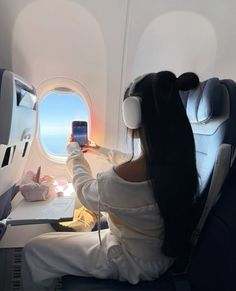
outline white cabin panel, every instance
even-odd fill
[[[235,60],[234,56],[236,45],[235,36],[236,32],[231,28],[235,26],[235,15],[236,3],[232,0],[222,1],[218,0],[213,2],[211,0],[191,1],[182,0],[178,1],[134,0],[129,0],[128,5],[126,35],[124,51],[124,64],[122,88],[123,92],[133,78],[144,73],[153,72],[157,72],[163,70],[170,70],[174,72],[178,75],[187,71],[193,71],[197,73],[202,80],[215,76],[222,78],[229,78],[236,79],[235,64]],[[127,148],[124,138],[125,132],[122,119],[120,119],[119,132],[119,148],[123,149]]]
[[[20,6],[15,2],[7,8],[15,13],[15,20],[12,24],[11,59],[11,69],[24,77],[36,87],[39,97],[43,98],[46,93],[45,85],[56,83],[55,80],[61,79],[68,80],[68,84],[63,83],[70,88],[70,83],[76,83],[87,93],[79,92],[88,99],[84,101],[89,105],[90,115],[90,137],[99,144],[104,144],[111,147],[117,147],[118,139],[117,131],[118,129],[120,93],[123,58],[123,47],[126,15],[127,1],[118,2],[105,0],[97,2],[91,1],[75,1],[55,0],[49,1],[42,0],[38,1],[21,1],[25,5]],[[42,153],[39,142],[35,142],[30,157],[27,168],[35,167],[39,162],[47,172],[52,170],[55,175],[61,175],[65,170],[63,164],[57,164]]]

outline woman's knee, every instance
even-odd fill
[[[32,255],[34,258],[36,257],[41,254],[39,253],[42,252],[47,245],[47,243],[45,244],[44,242],[43,235],[41,235],[31,239],[24,247],[24,258],[28,259],[26,258],[29,256],[30,256],[32,260]]]

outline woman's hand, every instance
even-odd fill
[[[90,140],[89,140],[87,145],[86,145],[82,147],[81,146],[81,150],[84,154],[85,153],[89,151],[90,152],[97,153],[97,152],[100,148],[101,147],[97,145],[94,141]],[[68,145],[72,143],[73,142],[74,142],[73,138],[73,134],[71,133],[67,140],[67,143]]]
[[[71,133],[67,140],[67,144],[69,144],[73,142],[73,134]]]
[[[100,148],[101,147],[97,145],[94,141],[90,140],[89,140],[87,145],[85,145],[82,149],[83,152],[88,152],[86,151],[93,152],[97,152]]]

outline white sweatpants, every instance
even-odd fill
[[[90,276],[100,278],[114,278],[116,277],[114,273],[107,257],[107,245],[109,245],[109,241],[107,242],[112,236],[110,233],[109,229],[101,231],[101,234],[103,243],[100,247],[97,232],[65,233],[56,232],[44,234],[33,239],[25,246],[24,251],[23,282],[24,290],[30,291],[43,290],[53,290],[55,279],[68,274],[78,276]]]
[[[115,279],[122,281],[128,281],[132,284],[135,284],[142,280],[153,280],[159,277],[160,274],[164,273],[173,261],[173,259],[163,259],[161,254],[153,258],[153,260],[146,260],[138,258],[130,254],[117,240],[115,236],[111,233],[109,229],[103,229],[101,233],[102,246],[100,245],[97,232],[79,232],[75,233],[71,232],[60,233],[56,232],[44,234],[33,239],[25,246],[24,253],[23,282],[24,290],[31,291],[49,290],[54,291],[55,279],[62,276],[67,275],[84,276],[100,278]]]

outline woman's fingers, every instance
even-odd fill
[[[67,144],[71,144],[69,143],[73,142],[73,136],[72,132],[68,138],[67,143]]]

